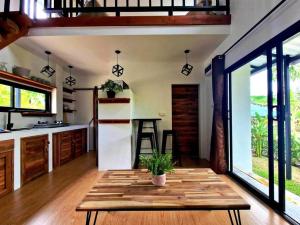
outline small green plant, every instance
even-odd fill
[[[172,162],[172,158],[171,154],[162,154],[158,152],[155,150],[153,150],[153,155],[151,156],[145,156],[141,155],[140,158],[141,165],[147,168],[149,172],[150,172],[154,175],[157,176],[165,174],[167,172],[173,172],[174,168],[174,164]]]
[[[123,91],[123,87],[119,84],[115,82],[114,81],[109,79],[110,80],[108,80],[103,84],[101,85],[100,89],[104,91],[112,91],[116,93],[122,92]]]

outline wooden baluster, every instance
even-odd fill
[[[226,9],[227,7],[226,14],[229,15],[230,15],[230,0],[226,0]]]
[[[79,6],[79,2],[80,1],[76,0],[76,7],[75,5],[76,9],[76,16],[79,14],[78,9],[79,9],[78,4]]]
[[[4,5],[4,19],[6,20],[8,16],[8,14],[10,10],[10,0],[5,0]]]
[[[104,7],[108,6],[107,5],[107,4],[106,0],[104,0]]]
[[[73,11],[72,13],[73,5],[73,0],[70,0],[69,2],[69,6],[71,10],[69,15],[71,16],[69,17],[73,17]]]
[[[129,0],[126,0],[126,7],[129,7]]]
[[[219,0],[216,0],[216,5],[218,8],[220,4]]]
[[[160,1],[160,6],[163,7],[163,0]]]
[[[140,7],[140,0],[138,0],[137,3],[138,5],[136,6]]]
[[[20,0],[19,3],[19,13],[22,14],[23,14],[24,10],[24,0]]]
[[[118,16],[120,16],[120,12],[118,8],[118,0],[115,0],[116,16],[120,17]]]
[[[94,9],[95,5],[95,0],[92,0],[92,6]]]
[[[149,7],[152,7],[152,0],[149,0]]]
[[[63,7],[61,8],[65,9],[63,11],[63,16],[67,16],[67,14],[65,10],[67,6],[66,1],[67,0],[63,0]]]
[[[197,2],[198,1],[194,0],[194,7],[197,6]]]
[[[186,4],[185,0],[183,0],[183,6],[186,6]]]
[[[34,0],[33,14],[33,18],[36,19],[37,13],[37,0]]]

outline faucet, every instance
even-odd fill
[[[16,111],[16,109],[10,109],[12,110],[8,110],[8,113],[7,126],[6,125],[7,130],[12,130],[14,124],[12,123],[11,122],[11,113]]]

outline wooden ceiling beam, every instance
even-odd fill
[[[104,17],[96,16],[83,16],[67,18],[66,17],[58,18],[51,18],[44,20],[34,20],[31,28],[50,27],[78,27],[101,26],[164,26],[187,25],[231,25],[231,15],[189,15],[187,16],[130,16],[110,17],[102,16]]]

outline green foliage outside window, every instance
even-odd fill
[[[25,90],[21,89],[20,92],[20,108],[29,109],[45,110],[46,108],[45,102],[46,98],[45,94],[32,91]]]
[[[11,105],[11,87],[7,85],[0,84],[0,106],[3,107],[10,107]]]

